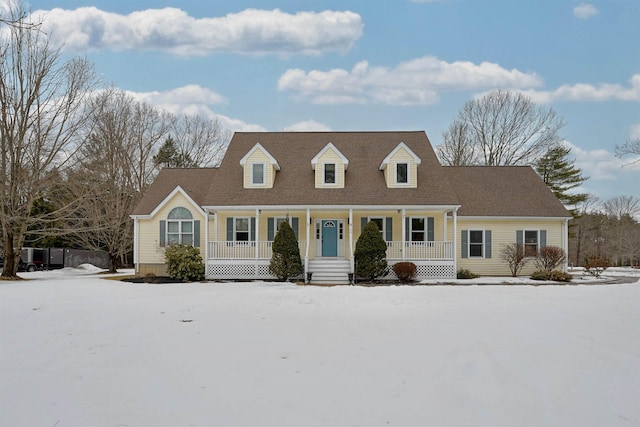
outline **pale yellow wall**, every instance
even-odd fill
[[[405,148],[401,147],[391,158],[387,166],[384,171],[387,187],[394,188],[392,187],[405,188],[417,188],[417,166],[413,157]],[[408,163],[409,177],[409,184],[396,184],[396,167],[397,163]]]
[[[269,158],[263,150],[258,147],[246,160],[243,173],[244,177],[244,188],[272,188],[275,177],[275,167],[270,162]],[[265,185],[252,185],[252,163],[265,163]]]
[[[322,187],[325,188],[344,188],[345,182],[345,166],[340,156],[332,148],[328,148],[318,159],[318,161],[315,167],[315,186],[318,188]],[[324,163],[336,163],[336,184],[324,184]]]
[[[143,264],[147,263],[152,264],[164,264],[164,250],[160,246],[160,237],[159,232],[160,228],[159,221],[167,219],[167,215],[173,208],[181,206],[187,208],[193,216],[193,220],[200,220],[200,252],[204,257],[205,231],[204,216],[197,210],[193,206],[182,194],[177,193],[163,208],[159,210],[153,218],[138,220],[139,243],[138,256],[138,263]]]
[[[499,275],[510,276],[509,266],[501,258],[500,253],[504,246],[516,242],[516,230],[546,230],[547,234],[546,241],[547,246],[555,246],[562,247],[563,220],[516,220],[512,219],[490,220],[458,219],[457,226],[456,247],[457,267],[467,269],[476,274],[483,275]],[[488,259],[480,258],[461,258],[461,230],[492,230],[492,258]],[[531,259],[523,269],[520,275],[530,275],[535,269],[535,263]]]

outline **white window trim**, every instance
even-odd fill
[[[233,217],[233,236],[234,242],[240,242],[242,243],[251,241],[251,217],[243,216],[239,216],[237,217]],[[238,240],[237,237],[237,221],[242,219],[246,219],[247,221],[247,240]],[[240,230],[240,232],[245,232],[244,230]]]
[[[411,181],[411,163],[407,161],[400,161],[395,163],[395,184],[399,186],[406,186],[410,185]],[[400,165],[402,164],[406,165],[407,171],[407,181],[405,182],[399,182],[398,177],[398,165]]]
[[[323,162],[322,173],[322,181],[323,185],[330,186],[337,186],[338,184],[338,164],[335,162]],[[333,183],[329,182],[326,182],[326,166],[329,165],[334,165],[334,181]]]
[[[486,234],[485,229],[469,229],[467,239],[467,254],[468,258],[479,259],[484,259],[486,256],[485,250],[486,240]],[[482,243],[471,243],[471,233],[475,231],[480,231],[482,234]],[[471,246],[472,244],[481,246],[481,250],[482,254],[481,256],[471,255]]]
[[[409,216],[409,231],[408,229],[409,236],[409,243],[424,243],[428,242],[428,217],[422,216]],[[423,230],[415,230],[423,232],[424,239],[420,241],[421,240],[413,240],[413,219],[422,219],[424,226]]]
[[[375,219],[378,220],[382,219],[382,228],[379,230],[382,236],[384,241],[386,242],[386,217],[382,216],[370,216],[372,217],[367,217],[367,222],[370,222]]]
[[[523,234],[522,238],[523,242],[522,241],[525,257],[530,258],[535,258],[536,255],[527,255],[526,247],[528,246],[532,246],[532,244],[527,244],[526,241],[526,236],[527,232],[536,232],[536,254],[538,254],[540,250],[540,229],[523,229]]]
[[[251,185],[254,186],[264,186],[266,183],[266,163],[264,162],[252,162],[251,165]],[[256,165],[262,165],[262,182],[255,182],[254,169],[255,164]]]

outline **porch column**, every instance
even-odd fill
[[[568,222],[571,218],[566,218],[563,224],[562,229],[562,247],[566,255],[565,257],[564,264],[564,272],[568,271],[569,254],[568,241]]]
[[[305,275],[308,271],[309,265],[309,259],[310,237],[310,231],[311,221],[310,210],[311,209],[307,208],[306,213],[306,243],[305,254],[304,265]]]
[[[260,248],[259,241],[258,236],[259,238],[259,223],[260,209],[256,209],[255,212],[256,222],[254,239],[255,245],[255,262],[254,266],[256,279],[258,276],[259,271],[258,264],[259,254]]]
[[[443,213],[443,241],[447,242],[447,211],[446,211],[444,212]]]
[[[456,254],[457,246],[457,209],[459,208],[455,207],[453,211],[453,245],[452,252],[454,268],[454,275],[457,271],[457,258]]]
[[[205,221],[204,226],[205,236],[204,241],[205,247],[204,254],[205,264],[206,266],[206,262],[209,258],[209,249],[208,245],[209,237],[209,212],[208,208],[205,208]]]
[[[350,273],[354,273],[355,271],[354,259],[353,236],[353,209],[349,207],[349,216],[348,220],[349,230],[349,246],[350,256],[349,261],[350,259]]]
[[[140,250],[139,245],[139,227],[138,218],[134,218],[133,243],[133,262],[135,267],[135,271],[139,273],[139,260],[138,251]]]
[[[404,207],[401,212],[401,233],[402,231],[401,240],[401,248],[400,248],[402,255],[402,260],[405,261],[405,257],[406,233],[407,232],[406,227],[406,210]]]

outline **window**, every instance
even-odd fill
[[[252,184],[255,185],[263,185],[265,182],[265,164],[263,163],[253,163],[252,166]]]
[[[483,257],[484,255],[483,251],[484,245],[484,231],[480,230],[469,230],[469,257]]]
[[[538,253],[539,235],[538,230],[524,230],[524,248],[525,256],[531,257],[535,257]]]
[[[327,184],[335,184],[336,182],[336,164],[334,163],[328,163],[324,164],[324,183]]]
[[[397,163],[396,166],[396,183],[399,184],[405,184],[409,183],[408,174],[408,169],[409,171],[408,164],[406,163]]]
[[[177,207],[170,211],[167,218],[167,231],[166,240],[169,245],[174,244],[178,244],[193,245],[194,239],[194,223],[192,215],[190,211],[183,207]]]
[[[369,222],[374,222],[377,226],[384,239],[385,233],[385,218],[383,217],[369,217]]]
[[[249,229],[250,219],[247,217],[235,217],[234,220],[234,241],[249,241]]]
[[[409,232],[410,240],[413,242],[422,242],[426,240],[425,235],[426,235],[425,230],[425,217],[412,217],[409,222],[410,229]]]

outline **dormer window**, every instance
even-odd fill
[[[239,161],[244,171],[243,176],[244,188],[272,188],[274,184],[276,172],[281,169],[277,161],[260,143],[256,143],[252,149]]]
[[[404,162],[399,162],[401,163],[396,163],[396,183],[399,184],[408,184],[409,182],[409,167],[408,163]]]
[[[417,181],[418,167],[421,163],[421,159],[402,141],[387,156],[380,164],[379,169],[384,172],[385,180],[388,188],[417,188]]]
[[[251,181],[253,185],[264,185],[265,181],[265,164],[263,163],[253,163],[252,166],[252,179]]]
[[[315,188],[330,188],[337,189],[345,187],[346,171],[348,167],[349,161],[340,151],[340,150],[330,142],[311,160],[312,169],[315,171]]]
[[[336,164],[334,163],[325,163],[324,166],[324,183],[327,184],[335,184],[336,182]]]

